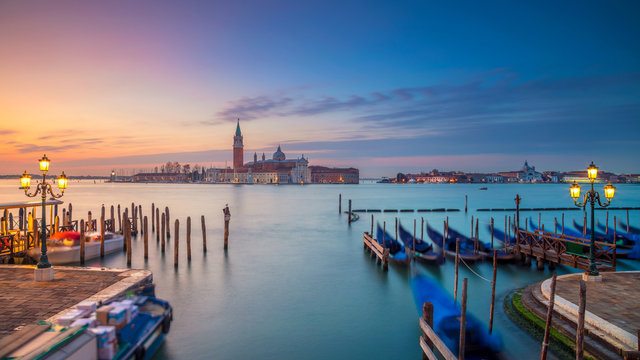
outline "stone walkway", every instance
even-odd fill
[[[10,265],[0,265],[0,329],[0,338],[22,328],[23,326],[43,320],[49,320],[67,309],[88,298],[97,301],[112,297],[125,290],[141,283],[150,281],[152,272],[141,270],[91,268],[54,266],[55,280],[50,282],[34,282],[34,266]]]
[[[632,334],[636,335],[640,327],[640,272],[602,272],[603,282],[587,282],[587,293],[586,310]],[[580,273],[569,276],[558,277],[556,288],[556,294],[574,304],[579,304],[579,285]]]

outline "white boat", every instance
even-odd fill
[[[57,265],[80,262],[80,245],[78,240],[63,237],[61,238],[51,238],[47,240],[47,254],[50,264]],[[92,232],[85,234],[85,260],[89,260],[100,256],[100,232]],[[104,253],[107,254],[123,250],[123,236],[110,232],[105,232]],[[28,255],[38,261],[42,251],[39,247],[28,250]],[[65,232],[78,234],[77,238],[79,239],[79,234],[74,232]]]

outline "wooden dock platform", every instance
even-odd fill
[[[383,269],[388,269],[389,255],[389,249],[385,248],[381,245],[374,239],[370,233],[364,232],[363,237],[364,249],[368,251],[377,258],[377,262],[382,264]]]

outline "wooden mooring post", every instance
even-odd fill
[[[456,238],[456,245],[455,266],[455,273],[454,294],[454,302],[457,302],[458,279],[459,263],[459,238]]]
[[[339,214],[343,213],[342,212],[341,208],[342,202],[341,194],[339,194]]]
[[[123,226],[121,216],[121,208],[119,203],[117,206],[119,230],[120,233],[124,232],[123,231]]]
[[[626,231],[628,235],[630,233],[629,228],[630,224],[629,223],[629,211],[630,210],[626,209]]]
[[[165,251],[165,237],[166,233],[165,231],[165,227],[167,227],[166,220],[166,214],[164,213],[162,213],[161,224],[161,252],[164,253]]]
[[[547,357],[547,353],[549,345],[549,341],[550,331],[552,324],[553,306],[554,308],[556,281],[557,273],[554,273],[551,282],[551,286],[549,302],[548,311],[547,313],[545,330],[542,345],[541,360],[545,360]]]
[[[431,360],[438,360],[444,358],[444,360],[456,360],[457,358],[442,340],[438,336],[433,329],[433,315],[435,310],[432,303],[426,301],[423,305],[423,314],[419,321],[422,332],[422,336],[420,338],[420,344],[423,354],[423,359],[425,358]],[[435,356],[433,349],[436,348],[440,354],[440,356]]]
[[[155,203],[152,203],[152,211],[151,209],[152,218],[151,222],[152,226],[152,231],[156,232],[155,231],[156,227],[155,226]]]
[[[175,219],[175,227],[174,248],[174,266],[176,267],[178,266],[179,258],[179,219]]]
[[[187,250],[187,260],[191,262],[191,218],[187,217],[186,228],[186,232]]]
[[[140,232],[142,235],[144,231],[143,226],[144,228],[143,218],[142,209],[142,205],[140,205],[138,206],[139,212],[138,210],[140,222]]]
[[[206,235],[206,231],[205,218],[203,214],[201,217],[202,236],[203,242],[203,253],[205,253],[207,252]]]
[[[352,208],[352,201],[350,198],[348,201],[348,224],[351,225],[352,219],[352,212],[351,214]]]
[[[125,234],[127,253],[127,266],[131,267],[132,252],[132,248],[131,235],[132,237],[131,224],[129,219],[128,217],[124,219],[125,225]]]
[[[491,234],[491,248],[494,248],[494,219],[495,218],[491,217],[491,230],[490,228]]]
[[[465,358],[466,324],[466,315],[467,293],[467,285],[468,279],[464,277],[463,282],[462,295],[461,306],[460,329],[459,352],[459,360],[463,360]]]
[[[156,242],[158,243],[160,239],[160,235],[161,231],[160,227],[160,223],[159,208],[156,208],[155,211],[155,217],[156,225],[155,229],[156,233]]]
[[[577,325],[576,340],[576,360],[582,360],[584,355],[584,322],[586,306],[586,284],[581,278],[580,282],[579,293],[579,304]]]
[[[147,216],[144,216],[142,233],[144,237],[144,259],[147,260],[148,258],[148,221]]]
[[[609,217],[609,211],[606,211],[606,215],[605,230],[605,234],[608,235],[608,231]],[[614,241],[615,243],[615,240]]]
[[[166,207],[165,208],[165,213],[167,227],[166,232],[167,241],[170,237],[170,221],[169,210],[168,206]]]
[[[497,267],[497,250],[493,250],[493,274],[491,286],[492,287],[491,294],[490,316],[489,319],[489,333],[492,333],[493,322],[495,305],[495,289],[496,285]]]
[[[85,226],[84,219],[81,219],[80,224],[80,264],[83,265],[85,264]]]
[[[229,226],[230,216],[231,216],[229,208],[227,204],[223,210],[224,218],[224,250],[227,250],[228,248]]]
[[[465,195],[465,214],[467,211],[468,195]]]
[[[100,235],[100,257],[103,258],[104,258],[104,247],[105,227],[105,221],[104,214],[101,218],[101,223],[100,221],[101,226]]]

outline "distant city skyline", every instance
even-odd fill
[[[240,117],[246,142],[245,162],[256,152],[272,153],[279,143],[290,156],[306,155],[314,164],[358,167],[362,178],[435,169],[474,172],[493,172],[519,168],[526,159],[539,170],[568,171],[585,169],[592,160],[604,171],[619,173],[640,173],[640,34],[640,2],[470,2],[457,3],[337,1],[220,2],[192,1],[173,3],[113,1],[94,2],[78,1],[0,2],[0,78],[0,174],[34,172],[39,157],[45,152],[52,160],[51,171],[63,170],[70,175],[108,175],[113,168],[150,168],[167,161],[231,166],[231,136]]]

